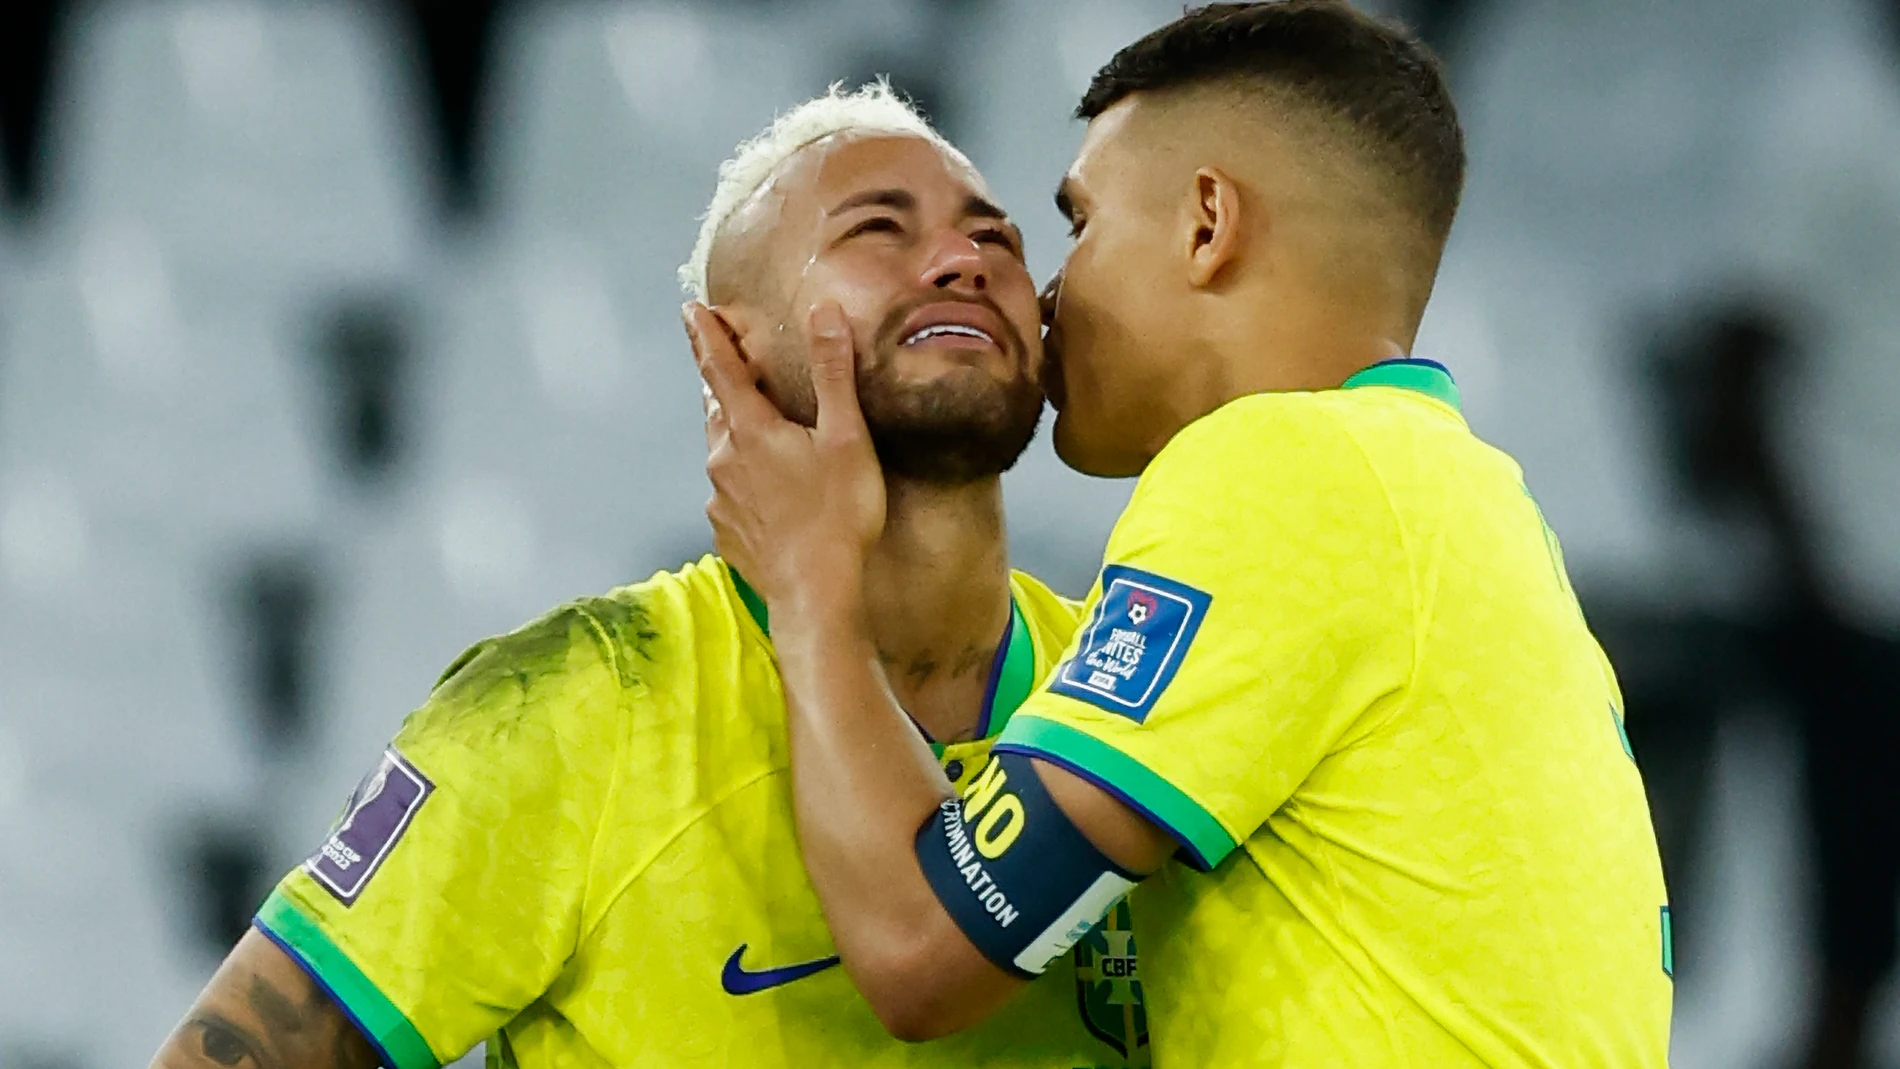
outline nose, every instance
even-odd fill
[[[929,249],[924,271],[924,281],[935,288],[980,293],[986,290],[990,280],[982,249],[973,238],[959,230],[949,229],[939,236]]]
[[[1058,271],[1050,280],[1039,295],[1039,306],[1042,326],[1046,329],[1053,326],[1064,278],[1063,272]]]

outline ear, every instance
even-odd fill
[[[1195,171],[1189,209],[1188,262],[1190,283],[1198,289],[1212,285],[1221,272],[1237,259],[1241,251],[1243,232],[1241,199],[1238,185],[1218,168],[1205,167]]]

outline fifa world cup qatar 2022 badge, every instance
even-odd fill
[[[354,790],[343,814],[321,847],[302,866],[316,882],[346,905],[352,905],[411,823],[433,789],[433,784],[395,749],[386,749],[379,764]]]
[[[1131,1066],[1150,1065],[1148,1029],[1129,904],[1124,900],[1076,945],[1074,953],[1079,1011],[1088,1030],[1123,1055]]]

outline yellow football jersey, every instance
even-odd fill
[[[1437,364],[1407,359],[1369,367],[1339,390],[1245,396],[1185,428],[1148,467],[1115,530],[1082,627],[1061,665],[1012,720],[996,746],[1046,758],[1100,784],[1174,834],[1187,864],[1170,864],[1131,893],[1157,1066],[1663,1068],[1673,994],[1666,895],[1643,787],[1624,740],[1616,682],[1574,599],[1552,538],[1511,459],[1475,438],[1461,419],[1451,378]]]
[[[1146,1026],[1126,911],[980,1029],[916,1046],[890,1039],[838,962],[796,845],[782,692],[761,602],[711,556],[690,567],[566,607],[464,654],[401,729],[320,850],[283,880],[259,912],[256,924],[330,990],[396,1069],[433,1069],[486,1040],[490,1066],[629,1067],[1015,1066],[1025,1069],[1147,1065]],[[1072,637],[1079,608],[1021,573],[1014,575],[1011,629],[992,667],[984,739],[938,748],[951,779],[968,782],[1010,715]]]

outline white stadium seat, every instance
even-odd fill
[[[240,718],[234,665],[216,653],[232,624],[218,612],[224,592],[198,560],[143,540],[137,530],[93,524],[73,487],[54,470],[0,469],[0,717],[0,946],[0,1035],[10,1051],[73,1059],[77,1065],[139,1064],[148,1059],[216,965],[197,928],[202,897],[192,881],[190,842],[207,822],[252,820],[263,762]]]
[[[240,713],[237,618],[230,611],[234,593],[211,554],[181,550],[131,528],[101,524],[57,468],[0,468],[0,674],[7,680],[0,712],[33,783],[73,792],[113,821],[138,823],[173,816],[178,808],[228,807],[249,800],[260,761]]]
[[[824,88],[828,64],[803,47],[787,47],[781,17],[759,9],[675,2],[523,4],[507,27],[495,85],[496,209],[503,232],[512,236],[594,237],[610,252],[614,269],[637,287],[630,299],[670,308],[678,305],[671,269],[687,257],[718,166],[739,141],[760,129],[774,113]]]
[[[322,467],[321,403],[314,361],[295,362],[289,347],[299,339],[256,298],[235,292],[223,300],[188,300],[179,293],[173,263],[149,230],[90,231],[75,247],[55,247],[23,269],[14,288],[5,360],[0,362],[0,457],[27,466],[57,466],[101,525],[135,527],[144,538],[222,548],[228,541],[295,537],[318,522],[330,481]]]
[[[418,153],[400,118],[399,40],[373,4],[278,4],[251,0],[120,0],[82,7],[73,29],[65,107],[56,109],[49,128],[56,132],[48,193],[61,224],[149,227],[160,245],[217,284],[379,277],[405,269],[415,252],[424,187],[417,177]]]
[[[193,940],[190,889],[181,878],[183,863],[149,825],[136,826],[105,820],[73,792],[36,786],[23,797],[0,799],[0,942],[0,1038],[8,1057],[41,1059],[20,1064],[91,1066],[146,1064],[213,972],[217,960]]]

